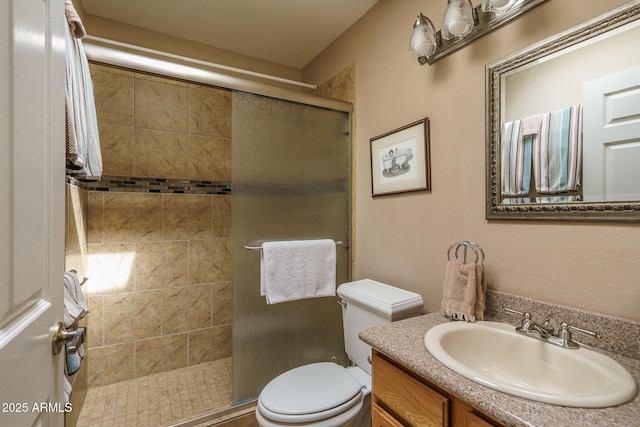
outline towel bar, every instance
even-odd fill
[[[244,245],[244,248],[248,250],[262,250],[262,246],[252,246]],[[341,241],[335,241],[336,246],[342,245],[344,243]]]

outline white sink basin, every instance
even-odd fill
[[[482,321],[474,323],[455,321],[436,326],[429,330],[425,336],[426,347],[435,358],[456,372],[483,385],[502,392],[532,400],[557,405],[588,408],[608,407],[624,403],[634,398],[638,391],[636,382],[624,367],[610,357],[586,348],[566,349],[516,333],[514,326],[502,323]]]

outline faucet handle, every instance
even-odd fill
[[[572,341],[572,332],[578,332],[592,337],[596,339],[601,339],[601,335],[599,333],[592,331],[569,325],[565,322],[562,322],[558,335],[562,341],[562,345],[569,348],[579,348],[578,344]]]
[[[520,316],[522,317],[521,326],[517,327],[516,330],[526,330],[528,329],[530,324],[531,324],[531,316],[529,312],[521,312],[507,307],[503,307],[503,311],[511,314],[515,314]]]
[[[523,317],[524,320],[530,320],[531,316],[530,313],[526,312],[521,312],[507,307],[503,307],[503,311],[507,313],[518,315]]]
[[[507,313],[519,315],[523,317],[525,316],[525,313],[512,309],[507,307],[503,307],[503,311]]]
[[[596,339],[601,339],[601,335],[597,332],[592,331],[581,328],[575,326],[569,325],[565,322],[564,321],[561,325],[562,331],[565,331],[565,329],[568,331],[573,331],[581,333],[592,337]]]

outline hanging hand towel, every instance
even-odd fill
[[[484,270],[484,266],[480,263],[475,263],[476,289],[476,299],[474,307],[474,312],[475,320],[484,320],[485,303],[486,285]]]
[[[82,318],[89,312],[89,309],[83,294],[78,276],[74,271],[64,272],[64,311],[63,318],[65,328],[70,328],[73,324],[73,323]]]
[[[66,352],[66,375],[72,375],[76,373],[80,367],[82,359],[77,351],[73,352],[69,352],[69,347],[70,343],[65,344]]]
[[[465,264],[457,260],[449,260],[447,266],[441,310],[444,315],[449,318],[471,322],[483,319],[484,307],[484,290],[485,284],[482,264],[477,264],[473,263]]]
[[[335,296],[336,282],[336,254],[335,241],[328,239],[315,240],[279,241],[262,243],[261,260],[261,295],[266,297],[267,303],[271,304],[308,298]]]

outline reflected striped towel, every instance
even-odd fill
[[[515,121],[504,123],[501,134],[501,195],[505,197],[521,196],[529,194],[530,170],[526,165],[530,164],[531,148],[531,144],[526,144],[522,141],[520,132],[521,128],[521,120],[515,120]]]
[[[503,124],[501,136],[501,195],[504,197],[512,197],[529,195],[531,177],[532,149],[535,139],[539,138],[540,131],[544,115],[536,115],[521,120],[517,120]]]
[[[537,203],[562,203],[577,202],[582,201],[582,197],[578,195],[572,195],[570,196],[565,195],[561,196],[552,196],[538,197],[535,199]]]
[[[534,141],[534,148],[533,166],[537,192],[541,194],[553,194],[578,190],[581,184],[582,152],[582,105],[575,105],[549,113],[548,124],[544,125],[540,138]]]

